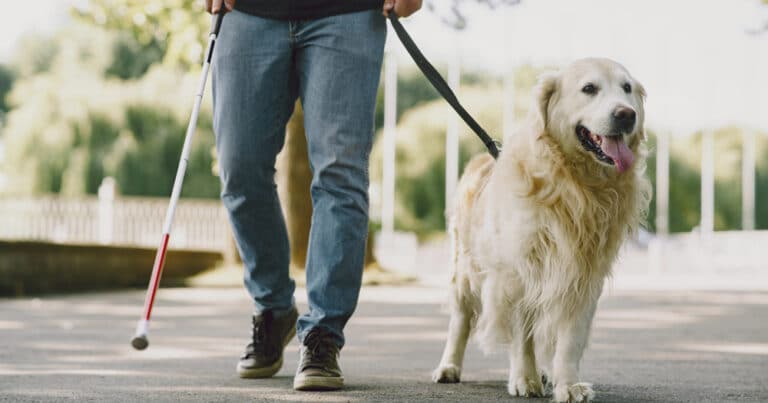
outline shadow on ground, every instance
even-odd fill
[[[100,293],[28,299],[0,300],[0,401],[370,401],[530,401],[510,398],[506,392],[506,359],[503,353],[485,356],[472,346],[468,352],[461,385],[438,385],[430,382],[430,373],[440,356],[448,319],[441,308],[443,290],[417,287],[395,288],[366,288],[356,315],[349,323],[342,362],[348,387],[340,393],[302,393],[291,391],[292,375],[296,368],[297,342],[288,345],[284,367],[275,379],[243,380],[235,377],[235,362],[248,338],[250,307],[243,289],[164,289],[159,293],[150,334],[150,348],[140,353],[128,346],[143,303],[143,292]],[[583,380],[594,382],[599,402],[768,401],[768,292],[617,292],[604,297],[598,310],[591,343],[582,366]],[[306,310],[302,289],[297,294],[301,310]]]

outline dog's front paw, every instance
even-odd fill
[[[586,403],[591,402],[594,398],[595,394],[592,388],[592,385],[588,383],[576,383],[571,385],[563,384],[555,385],[553,400],[556,402],[565,402],[570,403],[581,402]]]
[[[528,397],[544,397],[544,389],[542,383],[537,377],[533,378],[525,377],[518,377],[510,380],[507,386],[509,394],[513,396]]]
[[[433,371],[432,376],[432,380],[437,383],[458,383],[460,380],[461,372],[461,368],[452,364],[447,365],[442,365]]]

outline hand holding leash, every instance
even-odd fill
[[[422,4],[422,0],[385,0],[383,7],[383,14],[385,17],[389,17],[390,11],[394,11],[398,15],[404,18],[410,16],[421,8]]]
[[[206,12],[213,14],[218,14],[221,10],[223,5],[225,13],[233,10],[236,2],[236,0],[206,0]]]

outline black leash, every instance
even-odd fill
[[[485,131],[466,110],[460,103],[452,90],[430,62],[428,61],[403,27],[394,11],[389,11],[389,19],[397,35],[404,46],[422,72],[434,87],[454,109],[483,142],[492,156],[497,159],[502,145],[497,141],[491,138]]]

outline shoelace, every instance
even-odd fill
[[[268,333],[268,327],[271,322],[271,311],[265,311],[260,317],[252,316],[252,332],[251,336],[252,342],[247,347],[245,356],[246,358],[252,355],[265,353],[263,352],[266,347],[266,337]]]
[[[306,362],[318,362],[325,363],[335,358],[336,350],[334,342],[331,336],[320,331],[313,331],[308,334],[304,341],[304,345],[306,346],[307,358]]]

